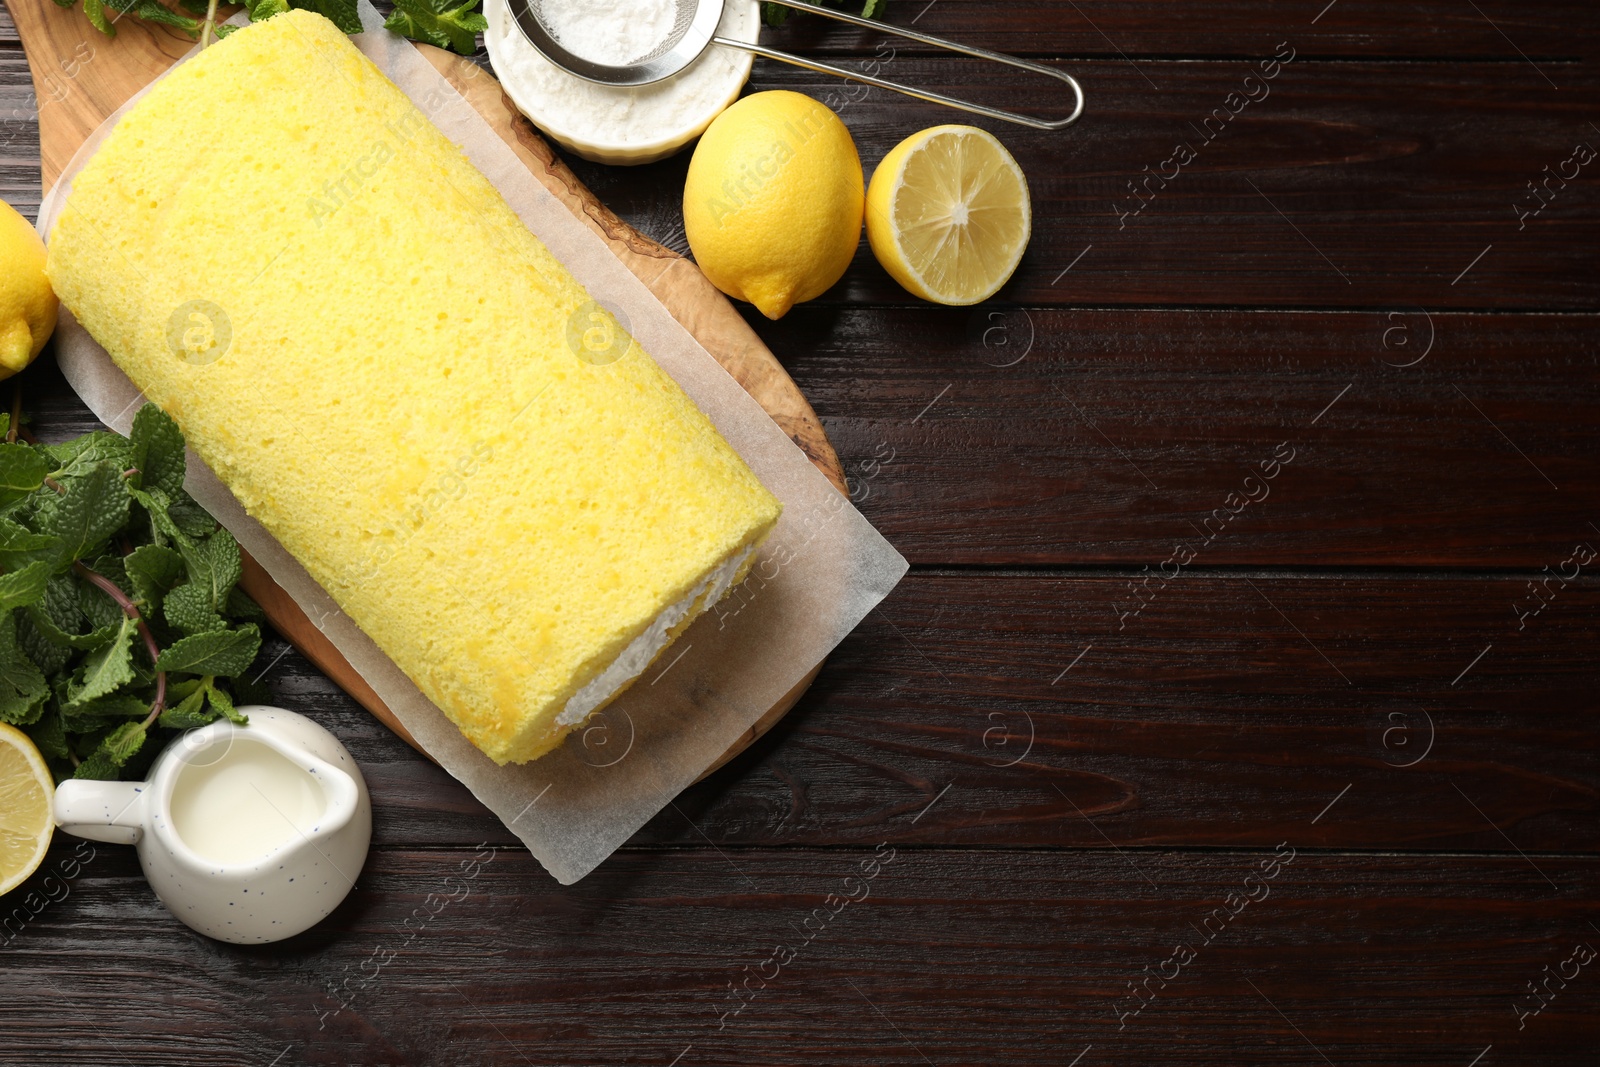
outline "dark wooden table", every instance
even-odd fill
[[[329,922],[263,950],[225,946],[192,933],[162,911],[127,848],[102,845],[0,949],[0,1061],[31,1064],[1151,1064],[1594,1064],[1600,1037],[1600,786],[1597,655],[1600,549],[1600,160],[1600,13],[1589,3],[1214,0],[1210,3],[894,0],[894,21],[1071,67],[1089,93],[1085,119],[1060,135],[993,126],[1028,171],[1036,208],[1034,242],[1003,298],[969,311],[911,301],[863,252],[835,290],[760,330],[814,402],[849,469],[862,510],[913,562],[912,574],[836,653],[810,693],[767,739],[671,806],[590,878],[561,889],[461,787],[406,748],[278,641],[261,662],[282,704],[317,716],[360,759],[375,797],[375,846],[357,890]],[[1002,104],[1045,101],[988,68],[798,21],[776,37],[790,46]],[[753,88],[800,88],[835,103],[871,166],[899,139],[950,114],[773,65],[757,65]],[[23,53],[0,21],[0,195],[29,214],[39,200],[36,130]],[[599,195],[646,232],[681,248],[682,157],[635,171],[574,164]],[[47,360],[23,380],[46,439],[85,431],[93,421]],[[43,872],[71,873],[75,842],[59,838]]]

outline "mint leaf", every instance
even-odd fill
[[[258,621],[265,621],[265,612],[249,595],[239,588],[235,588],[230,592],[224,610],[225,614],[234,618]]]
[[[109,463],[120,472],[132,464],[132,455],[128,440],[111,431],[101,430],[92,432],[66,442],[38,446],[55,463],[50,475],[58,480],[82,475],[101,463]]]
[[[209,596],[205,587],[191,583],[176,588],[165,597],[162,606],[162,612],[168,624],[179,631],[190,635],[222,630],[227,626],[227,621],[211,609]]]
[[[87,18],[94,27],[108,37],[115,37],[115,25],[107,20],[101,0],[84,0],[84,11]]]
[[[0,721],[14,725],[26,725],[36,721],[50,692],[49,686],[43,674],[18,646],[14,613],[6,612],[0,615]]]
[[[43,598],[52,569],[48,562],[36,561],[19,570],[0,576],[0,610],[6,611],[36,603]]]
[[[101,748],[120,766],[135,754],[142,746],[145,739],[145,729],[142,724],[130,723],[117,728],[102,742]]]
[[[227,692],[219,688],[214,684],[210,684],[206,687],[208,704],[211,708],[238,725],[248,725],[248,718],[237,710],[232,699]]]
[[[218,709],[207,709],[205,705],[209,688],[199,684],[191,693],[175,706],[163,711],[157,722],[163,727],[177,729],[190,729],[206,725],[218,718]]]
[[[108,779],[136,776],[149,761],[144,722],[153,701],[155,672],[136,641],[141,626],[118,605],[131,599],[161,642],[182,633],[161,658],[163,670],[172,670],[161,726],[184,728],[226,718],[244,723],[234,697],[251,690],[242,678],[222,688],[216,678],[245,670],[260,652],[261,634],[256,624],[230,629],[230,620],[264,618],[260,608],[237,587],[243,568],[238,542],[183,490],[186,454],[181,430],[159,408],[148,407],[136,416],[129,439],[102,430],[52,445],[0,445],[0,721],[27,726],[58,776],[70,772],[65,761],[81,756],[77,777]],[[120,10],[179,27],[190,21],[146,7],[162,0],[96,0],[90,17]],[[286,10],[282,0],[255,0],[257,12],[275,4]],[[9,421],[0,412],[0,436]]]
[[[107,695],[136,678],[132,658],[132,643],[138,627],[133,619],[124,617],[119,630],[105,646],[87,655],[77,677],[68,682],[66,706],[79,709],[87,702]]]
[[[55,559],[59,550],[59,540],[48,535],[35,533],[9,518],[0,517],[0,568],[12,570],[39,559]]]
[[[117,780],[124,764],[143,747],[146,736],[146,728],[142,722],[129,722],[115,728],[102,740],[94,752],[79,765],[74,777],[80,779]]]
[[[180,551],[187,566],[191,585],[199,587],[203,591],[208,609],[217,613],[226,603],[230,593],[242,575],[242,560],[237,542],[227,530],[218,528],[210,537],[196,544],[180,545]]]
[[[106,645],[120,630],[122,614],[101,591],[89,589],[71,574],[51,577],[41,601],[26,608],[26,618],[19,620],[18,630],[19,640],[24,639],[31,631],[50,644],[72,650],[93,651]],[[79,604],[79,593],[93,593],[97,622],[88,634],[79,632],[87,619]],[[60,670],[68,656],[51,655],[48,665],[45,656],[37,655],[35,646],[24,640],[25,646],[38,664],[51,675]]]
[[[73,658],[74,649],[69,641],[58,641],[44,633],[42,628],[33,620],[38,607],[31,606],[15,616],[16,636],[17,644],[27,657],[48,677],[53,676],[64,668]]]
[[[174,26],[183,29],[193,37],[197,34],[200,23],[196,20],[173,11],[156,0],[102,0],[105,6],[121,12],[132,12],[145,21]],[[207,6],[201,3],[199,14],[204,14]],[[183,6],[190,7],[190,0],[184,0]]]
[[[89,732],[107,727],[134,716],[142,718],[148,714],[151,705],[150,701],[131,693],[114,693],[108,696],[85,702],[81,705],[62,706],[60,716],[68,730],[77,733]]]
[[[159,724],[165,728],[189,729],[205,725],[223,716],[235,724],[248,725],[248,717],[237,711],[230,695],[224,690],[216,686],[214,676],[209,676],[177,684],[168,690],[173,697],[183,696],[179,702],[161,714]]]
[[[108,553],[95,558],[92,562],[85,563],[88,569],[109,580],[125,594],[131,595],[132,591],[122,556]],[[102,598],[115,605],[114,601],[103,590],[96,589]]]
[[[125,557],[123,562],[134,597],[143,612],[154,614],[170,591],[174,588],[184,575],[184,562],[179,552],[167,547],[152,544],[141,546]]]
[[[186,472],[185,441],[177,425],[161,408],[152,403],[143,406],[135,416],[128,440],[131,466],[140,472],[132,477],[132,484],[140,488],[155,488],[174,499],[182,491]]]
[[[96,630],[108,627],[119,627],[125,617],[121,607],[104,591],[86,581],[79,581],[76,587],[78,607],[83,616],[87,619],[91,629]]]
[[[143,489],[129,484],[127,490],[132,499],[142,507],[150,518],[155,543],[162,544],[169,540],[181,543],[189,537],[177,525],[169,514],[171,499],[163,492],[158,489]]]
[[[217,521],[186,493],[180,490],[172,500],[168,508],[168,514],[173,523],[182,533],[191,538],[202,538],[209,535],[219,527]]]
[[[259,629],[253,624],[247,624],[237,630],[223,630],[195,634],[178,640],[161,653],[156,666],[161,671],[230,676],[244,673],[259,651],[261,641]]]
[[[454,50],[462,55],[471,55],[476,49],[476,35],[487,29],[487,20],[475,10],[480,0],[468,0],[452,6],[452,0],[397,0],[393,11],[385,22],[385,27],[411,39]]]
[[[120,779],[120,769],[102,753],[97,751],[89,757],[84,759],[77,767],[72,775],[73,779],[101,780],[114,781]]]
[[[63,720],[59,713],[47,713],[25,731],[48,761],[67,761],[69,756]]]
[[[144,716],[150,709],[150,702],[131,692],[117,692],[72,706],[76,714],[101,718],[127,718],[135,715]]]
[[[191,36],[197,36],[200,26],[199,21],[185,16],[171,10],[156,0],[139,0],[134,6],[134,14],[146,21],[173,26],[182,29]]]
[[[102,647],[118,634],[121,625],[117,622],[99,627],[87,634],[69,633],[56,625],[53,619],[37,606],[30,606],[27,611],[26,623],[37,631],[42,638],[55,645],[83,651],[92,651]],[[19,637],[24,632],[19,622]]]
[[[27,444],[5,443],[0,445],[0,508],[6,508],[28,496],[43,485],[43,481],[50,469],[48,461]]]
[[[73,574],[53,576],[48,583],[44,597],[30,609],[47,615],[51,623],[66,633],[77,634],[85,623],[85,617],[78,603],[78,593],[81,583]]]
[[[761,6],[761,17],[764,25],[775,28],[783,26],[794,12],[794,10],[782,4],[763,2]]]
[[[356,0],[290,0],[290,6],[299,9],[312,11],[325,16],[344,32],[350,34],[362,32],[363,28],[358,13]]]
[[[40,532],[60,538],[62,542],[56,569],[64,569],[74,561],[91,555],[128,521],[130,500],[119,471],[111,463],[102,462],[66,484],[64,494],[43,494],[38,508],[37,521]]]

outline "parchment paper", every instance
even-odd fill
[[[191,451],[187,487],[295,599],[434,758],[502,819],[559,882],[570,885],[591,871],[694,780],[833,649],[897,584],[908,564],[828,482],[761,409],[602,243],[537,182],[493,130],[406,40],[381,28],[382,18],[366,0],[360,2],[364,31],[352,39],[491,180],[515,211],[600,303],[619,309],[637,340],[694,400],[786,508],[747,582],[685,632],[631,689],[553,753],[528,765],[499,767],[475,748],[345,614]],[[100,420],[126,434],[144,397],[64,307],[56,336],[58,359],[68,380]],[[46,236],[75,176],[132,101],[90,137],[41,206],[39,229]]]

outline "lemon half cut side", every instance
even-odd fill
[[[1013,157],[991,133],[972,126],[947,125],[926,129],[906,139],[888,153],[873,174],[866,197],[867,238],[878,261],[909,293],[945,305],[972,305],[992,297],[1014,273],[1031,236],[1031,203],[1025,176]]]
[[[52,776],[38,750],[27,736],[12,726],[0,724],[0,895],[4,895],[27,879],[41,864],[51,841],[54,825],[52,808],[54,787]]]

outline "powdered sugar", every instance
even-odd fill
[[[674,27],[679,7],[678,0],[541,0],[537,10],[540,23],[564,48],[584,59],[605,65],[625,65],[647,56],[665,42]]]
[[[600,85],[569,74],[544,57],[518,30],[506,0],[484,0],[489,29],[485,37],[494,71],[518,107],[543,131],[586,157],[609,163],[646,162],[670,153],[697,136],[737,95],[752,65],[750,53],[713,45],[680,73],[657,83],[634,87]],[[669,0],[544,0],[540,21],[566,48],[592,61],[615,65],[630,62],[653,51],[670,33],[677,5]],[[717,34],[734,39],[754,42],[759,31],[758,6],[750,0],[732,0],[725,5]]]

